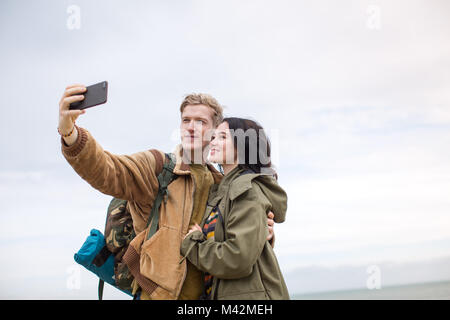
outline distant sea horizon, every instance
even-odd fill
[[[450,300],[450,280],[444,280],[442,281],[438,281],[419,283],[386,286],[379,289],[369,289],[365,288],[337,290],[330,291],[295,294],[291,295],[291,299],[296,300]]]

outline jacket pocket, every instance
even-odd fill
[[[181,287],[181,282],[184,272],[184,264],[179,263],[181,257],[180,252],[181,237],[178,230],[165,226],[161,226],[161,228],[148,240],[143,243],[140,260],[140,266],[141,274],[151,280],[164,289],[176,296]]]

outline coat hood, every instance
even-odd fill
[[[274,214],[274,222],[279,223],[284,222],[287,209],[287,194],[279,185],[276,179],[271,175],[256,173],[244,173],[241,171],[242,174],[236,177],[232,182],[230,186],[230,199],[233,200],[250,188],[255,187],[255,183],[260,188],[264,196],[268,199],[272,206],[271,210]]]

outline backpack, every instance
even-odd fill
[[[92,229],[90,234],[80,249],[74,256],[75,261],[94,273],[99,277],[98,294],[98,299],[102,301],[104,284],[105,281],[120,290],[132,296],[132,287],[133,277],[122,258],[128,248],[129,244],[136,236],[131,215],[127,209],[127,200],[113,198],[108,206],[106,219],[104,236],[97,229]],[[162,201],[167,202],[169,193],[167,188],[169,184],[178,177],[173,171],[176,162],[175,155],[171,153],[166,153],[164,163],[159,152],[153,149],[151,151],[157,160],[156,163],[163,163],[162,167],[157,165],[156,172],[158,178],[159,188],[152,207],[147,224],[147,228],[150,227],[147,239],[154,235],[157,231],[159,219],[159,209]]]

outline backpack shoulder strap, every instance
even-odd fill
[[[170,183],[178,177],[178,175],[174,174],[173,171],[175,167],[176,161],[175,155],[171,153],[165,153],[165,161],[162,167],[162,169],[158,176],[159,188],[153,205],[150,214],[149,219],[147,223],[147,228],[150,224],[150,229],[147,235],[147,240],[156,233],[159,221],[159,210],[162,200],[166,203],[169,195],[169,192],[167,188]]]

